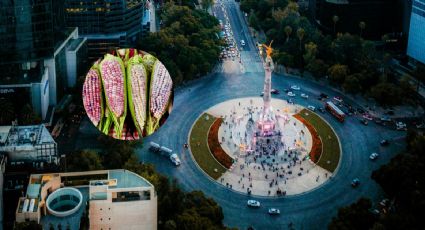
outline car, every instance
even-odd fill
[[[268,211],[269,214],[272,215],[279,215],[280,214],[280,210],[276,208],[269,208]]]
[[[307,108],[312,111],[315,111],[315,107],[311,105],[308,105]]]
[[[357,112],[360,114],[364,114],[366,112],[361,108],[357,108]]]
[[[300,87],[296,85],[292,85],[291,88],[291,89],[296,90],[300,90]]]
[[[241,46],[245,46],[245,41],[243,40],[241,40],[240,44],[241,42]]]
[[[248,200],[247,203],[248,206],[251,207],[260,207],[261,205],[259,201],[255,200]]]
[[[393,120],[387,116],[384,116],[379,119],[382,121],[386,122],[390,122]]]
[[[358,178],[354,178],[351,183],[351,186],[354,188],[360,185],[360,180]]]
[[[325,108],[324,107],[320,107],[319,110],[320,112],[325,113]]]
[[[404,130],[408,128],[406,128],[407,126],[405,123],[401,122],[396,122],[396,129],[399,130]]]
[[[419,124],[417,124],[416,127],[418,129],[424,129],[425,128],[425,124],[423,123]]]
[[[302,93],[300,96],[303,98],[308,99],[309,96],[306,94]]]
[[[344,102],[343,101],[341,97],[337,96],[336,96],[332,99],[340,103]]]
[[[383,146],[388,146],[390,143],[388,140],[384,139],[382,141],[381,139],[380,145]]]
[[[290,92],[287,93],[287,95],[291,97],[295,97],[297,95],[295,94],[294,93],[290,91]]]
[[[271,89],[271,94],[279,94],[280,93],[279,90],[275,89]]]
[[[362,118],[363,117],[365,119],[372,121],[373,119],[373,118],[370,114],[367,113],[363,114]]]
[[[366,119],[361,119],[360,121],[363,125],[367,126],[368,124],[368,120]]]
[[[326,98],[326,99],[330,97],[326,94],[322,93],[318,96],[321,98]]]
[[[292,99],[288,99],[287,102],[289,104],[294,104],[293,100]]]
[[[379,154],[374,152],[375,153],[372,153],[369,157],[370,160],[374,160],[378,158],[379,156]]]
[[[174,153],[170,155],[170,159],[172,163],[176,166],[178,166],[182,163],[181,162],[177,154],[175,153]]]

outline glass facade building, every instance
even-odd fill
[[[101,0],[97,1],[91,0],[65,0],[66,25],[72,27],[78,27],[80,36],[86,37],[88,40],[89,57],[93,59],[100,57],[109,50],[119,47],[128,47],[133,45],[142,32],[142,21],[146,0]]]
[[[409,56],[422,63],[425,64],[425,0],[413,0],[412,6],[412,10],[410,24],[410,29],[409,33],[407,53]]]

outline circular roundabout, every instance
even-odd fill
[[[329,125],[315,113],[301,106],[278,99],[271,99],[271,106],[274,118],[273,129],[277,131],[275,136],[271,133],[260,134],[261,130],[256,130],[256,126],[260,125],[263,111],[263,100],[259,97],[245,97],[225,101],[217,104],[204,111],[192,126],[189,136],[190,151],[200,169],[212,179],[233,191],[250,195],[269,197],[277,197],[304,193],[316,188],[323,184],[332,177],[338,165],[341,153],[339,141],[335,133]]]
[[[47,203],[47,208],[50,213],[55,216],[60,217],[65,217],[73,214],[78,211],[82,204],[83,198],[82,193],[78,190],[74,188],[70,187],[65,187],[67,188],[62,188],[58,189],[48,196],[46,203]]]

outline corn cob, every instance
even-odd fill
[[[117,56],[121,58],[124,62],[128,62],[127,61],[138,53],[136,49],[130,48],[128,49],[118,49],[116,52]]]
[[[129,107],[134,124],[136,128],[140,135],[143,135],[143,132],[146,120],[147,94],[148,90],[147,89],[148,85],[147,84],[148,76],[145,68],[142,62],[141,57],[137,55],[131,58],[130,59],[127,64],[127,79],[128,101]]]
[[[102,85],[97,62],[89,71],[86,77],[83,87],[83,104],[89,118],[95,126],[100,128],[103,115],[103,108],[102,89]]]
[[[172,80],[169,73],[165,67],[161,62],[157,60],[153,65],[153,69],[151,75],[150,85],[149,102],[149,113],[147,126],[146,130],[148,135],[152,133],[156,130],[159,125],[159,122],[162,116],[166,111],[170,99],[172,87]]]
[[[110,115],[115,125],[116,132],[120,135],[123,127],[126,114],[127,101],[126,100],[126,88],[125,69],[123,61],[118,57],[108,54],[107,54],[101,62],[100,65],[100,71],[105,93],[106,103],[110,111]]]
[[[152,72],[153,65],[154,65],[157,60],[158,59],[153,56],[153,55],[146,53],[143,57],[143,63],[145,66],[148,72]]]

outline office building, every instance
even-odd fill
[[[26,0],[16,0],[14,1],[2,1],[0,5],[0,47],[1,51],[0,57],[0,97],[12,102],[15,106],[15,114],[20,114],[20,108],[29,103],[37,114],[43,119],[47,118],[52,112],[53,108],[62,97],[66,89],[75,85],[76,75],[86,71],[83,58],[85,51],[85,39],[78,39],[78,28],[64,28],[65,17],[61,1],[45,0],[30,1]],[[72,55],[80,57],[73,59]],[[68,65],[68,56],[70,60]]]
[[[409,32],[408,41],[407,54],[412,58],[424,64],[425,64],[425,0],[413,0],[412,10],[411,13],[410,28]]]
[[[91,229],[109,229],[113,230],[138,229],[153,230],[157,229],[157,196],[153,185],[139,175],[127,170],[120,169],[116,170],[105,170],[81,172],[36,174],[30,176],[25,196],[19,199],[16,211],[16,222],[35,221],[41,224],[45,230],[51,226],[56,227],[60,224],[63,229],[81,229],[83,224]]]
[[[89,58],[92,61],[102,56],[107,52],[113,49],[133,46],[142,33],[142,21],[146,6],[146,0],[103,0],[99,1],[85,0],[65,0],[65,5],[66,23],[68,27],[79,27],[80,36],[88,39]]]

